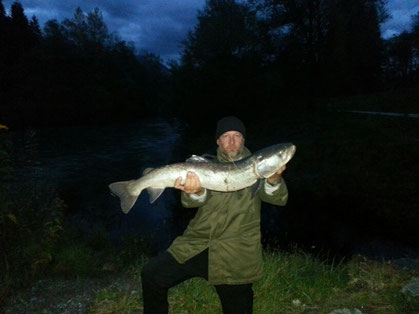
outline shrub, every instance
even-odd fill
[[[0,273],[0,281],[3,283],[0,288],[0,297],[4,296],[13,288],[18,287],[43,273],[52,261],[55,247],[61,236],[63,214],[66,206],[62,200],[52,191],[25,179],[16,176],[10,154],[12,144],[4,132],[0,134],[0,252],[1,256]],[[34,145],[28,145],[29,149],[33,149]],[[32,155],[34,151],[29,151],[27,155]],[[32,141],[33,137],[28,140]]]

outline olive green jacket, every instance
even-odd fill
[[[277,205],[285,205],[288,198],[288,193],[285,181],[281,178],[280,187],[270,196],[265,191],[264,182],[255,196],[251,198],[251,189],[247,188],[233,192],[226,192],[206,191],[207,195],[204,201],[197,201],[187,194],[182,192],[181,201],[183,206],[187,208],[199,207],[195,216],[190,222],[183,235],[176,238],[167,251],[181,264],[208,248],[209,250],[208,281],[213,285],[226,284],[244,284],[254,282],[262,277],[263,269],[260,223],[260,210],[262,201]],[[218,150],[217,157],[220,162],[227,162],[226,158]],[[250,155],[249,151],[244,147],[243,157]]]

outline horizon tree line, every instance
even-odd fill
[[[227,0],[207,0],[203,9],[198,12],[198,23],[183,42],[180,61],[170,61],[165,65],[160,57],[150,53],[137,55],[134,46],[109,31],[98,8],[86,14],[80,7],[76,9],[73,17],[62,21],[48,20],[42,30],[36,17],[27,18],[21,3],[13,2],[9,17],[0,1],[0,121],[15,128],[40,127],[128,121],[163,115],[193,120],[198,105],[213,118],[224,113],[228,114],[257,106],[259,110],[277,112],[299,109],[310,113],[317,98],[341,97],[417,85],[419,62],[419,12],[412,16],[413,28],[387,40],[381,38],[380,25],[389,17],[383,0],[249,0],[245,1]]]

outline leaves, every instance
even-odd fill
[[[16,224],[18,223],[17,220],[16,216],[12,214],[7,214],[7,216],[9,219],[10,220]]]

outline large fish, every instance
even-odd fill
[[[247,157],[234,162],[224,162],[226,163],[213,162],[205,158],[194,155],[185,162],[172,164],[157,168],[144,171],[144,175],[140,178],[136,180],[118,182],[110,184],[109,187],[113,194],[120,197],[122,209],[124,213],[128,213],[135,203],[138,197],[145,188],[150,193],[150,203],[152,203],[161,195],[165,188],[174,186],[175,181],[182,176],[182,184],[184,184],[188,172],[194,172],[199,178],[202,187],[210,190],[226,192],[236,191],[254,185],[261,178],[268,178],[274,174],[293,157],[296,147],[290,143],[283,143],[268,147],[258,151]]]

